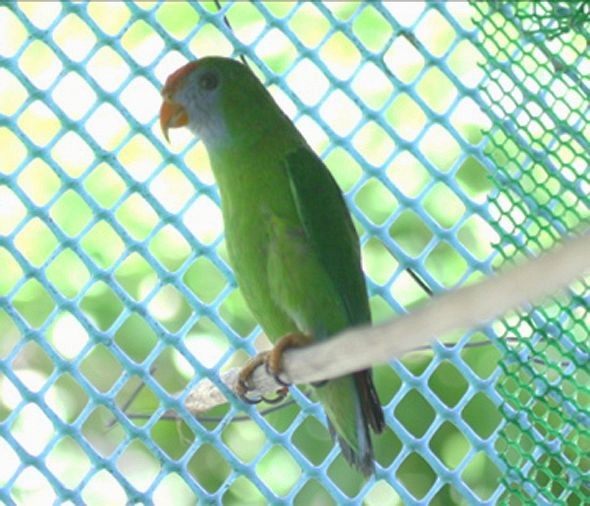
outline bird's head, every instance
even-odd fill
[[[169,76],[162,91],[163,102],[160,111],[160,123],[164,136],[168,140],[169,129],[186,126],[205,141],[208,147],[213,144],[237,138],[256,127],[261,118],[258,113],[263,105],[271,98],[265,88],[247,66],[236,60],[220,57],[206,57],[187,63]]]

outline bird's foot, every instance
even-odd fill
[[[268,356],[265,362],[265,366],[268,373],[273,376],[276,382],[286,387],[290,385],[289,383],[281,379],[280,375],[282,371],[282,357],[285,351],[290,348],[296,348],[305,346],[311,343],[312,339],[311,337],[300,333],[291,333],[284,336],[278,341],[270,352],[268,352]]]
[[[258,367],[264,364],[266,368],[271,352],[262,352],[248,360],[242,369],[239,374],[236,388],[236,392],[241,400],[249,404],[257,404],[263,401],[272,404],[276,404],[282,401],[286,396],[288,392],[288,388],[284,386],[278,391],[276,397],[272,398],[268,398],[264,396],[255,397],[251,397],[247,394],[253,390],[249,382],[251,376]]]
[[[282,356],[285,351],[290,348],[302,347],[308,344],[312,341],[311,337],[298,333],[292,333],[285,336],[278,341],[272,350],[258,354],[247,362],[240,372],[236,388],[236,392],[243,401],[250,404],[256,404],[263,401],[271,404],[275,404],[283,400],[286,396],[288,392],[289,383],[280,378],[280,374],[282,371]],[[263,396],[257,397],[249,397],[248,393],[253,391],[249,381],[251,376],[260,365],[264,365],[268,374],[272,376],[278,384],[282,385],[281,389],[277,391],[277,397],[269,399]]]

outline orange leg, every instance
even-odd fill
[[[287,348],[300,347],[310,344],[311,338],[305,335],[297,333],[292,333],[281,338],[271,351],[259,353],[247,362],[240,372],[236,388],[236,392],[243,401],[250,404],[254,404],[264,401],[271,404],[280,402],[288,393],[288,384],[279,378],[281,370],[282,355]],[[268,373],[272,375],[279,384],[284,387],[277,392],[277,397],[270,399],[263,396],[256,398],[252,398],[247,395],[251,388],[249,384],[249,379],[256,369],[263,364],[266,368]]]
[[[251,389],[248,382],[251,376],[259,366],[265,363],[268,353],[269,352],[263,352],[249,359],[240,371],[236,387],[236,392],[241,399],[246,403],[255,404],[261,402],[263,398],[253,399],[247,396],[248,393]]]
[[[311,344],[312,338],[306,335],[299,333],[292,333],[286,335],[280,339],[269,353],[266,360],[266,364],[267,372],[273,376],[278,383],[284,386],[289,386],[289,384],[281,380],[279,376],[282,370],[282,355],[287,349],[301,347]]]

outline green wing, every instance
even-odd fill
[[[370,312],[364,276],[362,271],[359,240],[341,191],[327,168],[310,149],[301,148],[287,156],[287,167],[292,193],[308,240],[343,301],[350,325],[370,322]],[[373,471],[373,456],[368,425],[377,433],[381,433],[385,425],[383,413],[369,370],[364,370],[335,380],[316,390],[318,397],[324,406],[328,415],[330,430],[336,434],[346,459],[367,475]]]
[[[300,219],[313,249],[342,298],[347,311],[350,324],[354,325],[371,321],[364,275],[362,271],[359,240],[341,191],[328,169],[318,157],[308,148],[303,147],[287,155],[287,168],[292,192]]]

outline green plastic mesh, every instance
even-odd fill
[[[493,6],[475,3],[481,15],[478,25],[483,35],[481,48],[486,57],[486,71],[490,82],[481,90],[489,103],[489,113],[493,120],[488,153],[497,170],[495,177],[499,191],[490,201],[500,239],[498,251],[503,261],[536,253],[552,245],[567,233],[588,225],[590,184],[589,156],[590,150],[589,102],[590,64],[588,57],[590,4],[586,2],[521,2],[516,4]],[[589,283],[582,280],[570,287],[566,295],[542,307],[514,314],[494,326],[505,354],[500,364],[504,373],[496,386],[503,398],[501,410],[506,422],[499,434],[497,447],[508,469],[503,477],[507,504],[588,504],[590,500],[590,401]],[[515,344],[510,336],[519,336]]]
[[[165,144],[157,122],[163,79],[187,60],[209,54],[244,55],[339,181],[359,230],[373,318],[377,323],[425,302],[429,297],[406,272],[411,267],[436,292],[479,279],[501,263],[545,249],[588,217],[588,108],[587,7],[585,3],[345,2],[224,2],[221,14],[214,2],[7,2],[0,5],[0,500],[4,504],[402,504],[588,503],[588,284],[573,284],[568,297],[479,329],[444,337],[429,350],[375,368],[375,379],[384,407],[387,429],[375,442],[377,475],[366,481],[348,467],[329,436],[323,412],[304,389],[292,388],[294,403],[268,415],[234,402],[196,420],[183,406],[183,395],[202,378],[212,379],[268,345],[244,303],[227,262],[218,198],[203,145],[186,132],[174,131],[172,145]],[[165,419],[171,409],[181,417],[175,423]],[[145,387],[132,399],[137,384]]]

